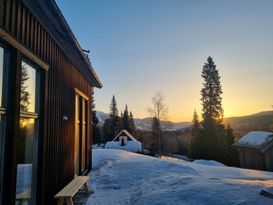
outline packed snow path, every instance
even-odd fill
[[[273,173],[227,167],[216,163],[215,165],[209,162],[207,166],[204,160],[202,163],[194,163],[183,161],[176,162],[165,159],[160,159],[119,150],[93,149],[93,169],[90,175],[89,185],[94,192],[87,201],[88,205],[149,205],[174,205],[193,204],[191,205],[204,204],[216,205],[225,204],[248,204],[262,205],[273,204],[273,200],[260,195],[259,192],[263,187],[273,186]]]

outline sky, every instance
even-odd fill
[[[168,120],[175,121],[191,121],[195,107],[201,115],[201,96],[200,92],[203,80],[201,76],[202,66],[209,55],[214,59],[220,74],[223,91],[223,105],[225,117],[246,115],[271,109],[273,102],[273,0],[139,0],[55,0],[83,49],[90,50],[91,63],[103,84],[103,89],[95,89],[95,97],[96,109],[108,113],[111,99],[114,93],[117,100],[119,111],[123,110],[126,103],[136,118],[149,117],[148,108],[152,106],[151,99],[155,92],[161,91],[165,98],[165,102],[168,107]]]

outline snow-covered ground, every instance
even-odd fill
[[[202,204],[218,205],[223,204],[246,204],[265,205],[273,204],[273,200],[260,195],[259,192],[262,188],[273,186],[273,173],[228,167],[214,162],[198,161],[194,163],[181,160],[160,159],[133,153],[121,150],[103,149],[93,149],[93,169],[90,175],[89,185],[94,192],[88,199],[87,204],[106,205],[178,205],[191,204],[195,205]]]
[[[110,141],[106,143],[105,146],[106,149],[119,149],[128,151],[133,152],[140,152],[138,153],[142,152],[142,146],[140,142],[138,141],[130,141],[124,142],[124,146],[121,145],[121,142],[117,141]]]

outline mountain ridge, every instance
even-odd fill
[[[247,131],[252,129],[261,130],[267,130],[272,128],[273,130],[273,111],[269,110],[270,111],[263,111],[256,113],[248,115],[242,116],[237,116],[224,118],[224,122],[225,124],[229,124],[235,131]],[[192,122],[186,121],[178,122],[166,121],[162,121],[162,124],[166,131],[180,131],[185,129],[191,126]],[[135,122],[136,128],[142,130],[149,131],[151,127],[152,118],[151,117],[147,117],[145,118],[134,118]],[[97,112],[97,116],[99,120],[99,126],[102,126],[105,120],[109,118],[109,114],[101,111],[95,111]]]

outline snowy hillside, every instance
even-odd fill
[[[89,185],[94,192],[87,201],[87,204],[106,205],[117,205],[115,204],[123,205],[127,204],[136,205],[177,205],[192,204],[196,205],[203,204],[215,205],[228,204],[254,204],[268,205],[273,203],[273,200],[260,195],[259,191],[265,187],[273,186],[273,173],[228,167],[209,161],[207,164],[205,160],[194,163],[183,161],[173,161],[136,154],[120,150],[115,150],[95,149],[93,152],[93,170],[90,178]]]
[[[173,131],[182,130],[190,126],[191,124],[191,122],[176,122],[178,123],[167,121],[163,121],[162,124],[163,128],[168,131]],[[137,129],[147,131],[151,129],[152,118],[142,118],[144,119],[135,118],[135,124]],[[109,118],[109,114],[99,111],[97,111],[97,116],[99,120],[99,126],[102,126],[105,120]]]

